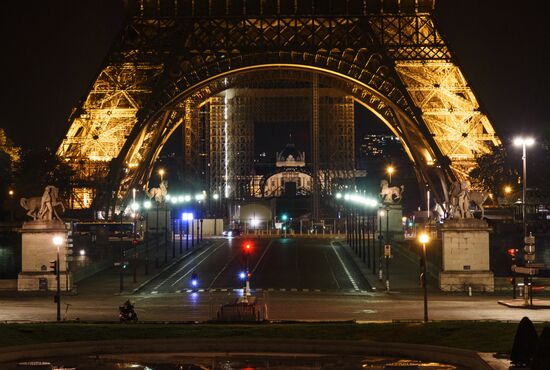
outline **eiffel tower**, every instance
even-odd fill
[[[475,156],[491,152],[501,144],[486,114],[482,112],[476,97],[434,21],[435,0],[126,0],[127,20],[88,91],[69,117],[67,134],[56,152],[76,169],[75,192],[77,200],[82,203],[82,193],[89,200],[82,206],[89,206],[91,198],[112,205],[124,203],[133,188],[144,189],[152,175],[153,165],[168,137],[179,127],[183,128],[185,161],[192,162],[196,156],[194,118],[195,107],[217,94],[251,79],[268,80],[284,74],[297,81],[310,81],[313,87],[320,85],[338,88],[370,110],[399,137],[414,166],[419,183],[429,188],[439,202],[446,201],[446,188],[451,181],[468,179],[468,172],[475,167]],[[312,145],[313,161],[318,150]],[[313,139],[319,134],[312,130]]]

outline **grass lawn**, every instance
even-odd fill
[[[462,348],[486,352],[510,352],[517,324],[513,323],[457,321],[417,323],[380,323],[358,324],[352,322],[334,323],[293,323],[240,325],[236,324],[147,324],[78,323],[4,324],[0,325],[0,346],[10,346],[54,342],[124,339],[186,338],[249,338],[340,340],[368,339],[376,341],[427,344]],[[540,333],[544,324],[535,324]]]

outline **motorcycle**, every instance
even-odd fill
[[[125,304],[121,306],[119,306],[119,318],[120,322],[137,322],[138,318],[137,314],[134,309],[133,305],[129,304]]]
[[[198,275],[195,273],[194,273],[191,278],[191,282],[190,280],[192,292],[198,292]]]

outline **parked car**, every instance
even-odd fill
[[[240,229],[231,229],[223,231],[222,235],[224,236],[231,237],[235,237],[240,235],[241,233]]]

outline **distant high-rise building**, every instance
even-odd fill
[[[389,158],[397,154],[403,153],[402,143],[398,137],[393,135],[384,135],[368,134],[363,137],[360,143],[359,152],[361,159],[378,159]]]

